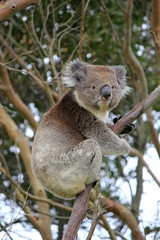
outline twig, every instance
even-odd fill
[[[46,89],[45,87],[46,83],[43,81],[42,83],[41,79],[38,78],[32,70],[28,70],[26,65],[25,63],[20,56],[18,56],[14,50],[10,47],[8,43],[2,36],[1,34],[0,36],[0,40],[4,45],[6,48],[8,52],[13,58],[17,60],[17,61],[20,65],[21,67],[25,69],[26,73],[34,80],[37,85],[38,86],[44,90],[45,90],[46,93]],[[50,97],[50,93],[57,101],[59,98],[59,94],[57,94],[54,90],[53,92],[50,88],[49,91],[50,91],[49,94],[49,99]],[[14,69],[13,69],[14,71],[16,70]],[[11,69],[10,67],[9,69]],[[48,95],[48,92],[47,93]]]
[[[82,14],[81,21],[80,36],[80,40],[79,51],[78,56],[79,54],[79,59],[82,59],[82,49],[83,43],[84,29],[84,25],[85,11],[85,0],[82,0]]]
[[[100,197],[100,193],[97,198],[94,202],[93,213],[92,222],[90,230],[86,240],[91,240],[95,229],[97,224],[98,220],[102,214],[101,213],[99,210]]]
[[[133,0],[128,0],[126,3],[126,12],[125,17],[126,19],[125,24],[125,28],[123,48],[123,53],[126,60],[132,70],[132,71],[136,73],[141,83],[141,89],[140,87],[141,93],[141,99],[142,99],[148,95],[148,91],[147,82],[143,68],[137,57],[135,55],[131,47],[131,43],[132,33],[131,28],[132,30],[132,14],[133,4]]]
[[[105,4],[104,0],[100,0],[101,6],[102,4],[103,11],[106,17],[111,29],[111,31],[113,35],[115,41],[119,47],[122,47],[121,44],[120,40],[116,31],[113,24],[108,12],[108,10]]]
[[[155,175],[151,170],[150,168],[144,159],[142,153],[141,155],[141,151],[140,153],[137,149],[132,148],[130,152],[131,154],[135,155],[139,158],[142,163],[146,168],[149,173],[152,177],[159,187],[160,187],[160,182]]]
[[[137,221],[131,212],[128,208],[110,199],[105,197],[106,196],[101,195],[100,202],[102,207],[108,211],[113,213],[117,216],[120,217],[131,230],[132,232],[133,239],[140,240],[144,240],[143,236],[138,227],[138,223]],[[91,191],[90,197],[93,202],[96,198],[96,196],[95,191]]]
[[[79,226],[85,214],[87,207],[87,203],[92,186],[93,185],[88,185],[84,191],[76,197],[73,208],[72,212],[66,231],[64,235],[63,240],[73,240],[76,235]],[[136,106],[127,114],[123,117],[114,125],[112,129],[115,133],[119,133],[124,127],[125,125],[130,123],[137,119],[143,112],[157,101],[160,99],[160,86],[158,86],[154,91],[141,102]],[[143,239],[143,238],[140,233],[137,233],[139,237],[139,238],[136,239]]]
[[[110,239],[112,240],[116,240],[115,232],[112,230],[105,216],[103,216],[105,215],[101,216],[101,220],[103,221],[104,226],[107,230],[110,236]]]

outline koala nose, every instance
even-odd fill
[[[106,85],[102,87],[100,91],[101,94],[104,100],[107,100],[110,96],[111,98],[111,88],[107,85]]]

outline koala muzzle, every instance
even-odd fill
[[[110,89],[109,85],[105,85],[101,88],[100,92],[102,96],[102,97],[104,100],[108,100],[111,96],[111,87]]]

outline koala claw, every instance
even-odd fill
[[[114,124],[118,122],[122,117],[121,115],[119,116],[114,118],[113,121]]]
[[[99,183],[99,180],[97,180],[93,182],[92,187],[93,189],[96,185],[98,181]]]
[[[127,134],[131,134],[135,128],[135,125],[131,123],[132,124],[127,124],[124,128],[120,134],[121,135]],[[122,117],[123,116],[119,116],[115,118],[114,117],[113,122],[114,124],[118,122]]]

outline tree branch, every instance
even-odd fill
[[[132,231],[133,239],[138,240],[144,240],[143,236],[138,227],[138,224],[135,218],[131,212],[128,208],[110,199],[105,197],[106,196],[101,195],[100,201],[103,208],[104,208],[108,211],[113,213],[122,219],[125,223],[131,230]],[[97,198],[96,197],[95,191],[91,191],[91,193],[90,197],[93,201]]]
[[[133,0],[128,0],[126,3],[126,8],[125,12],[126,12],[125,16],[126,20],[125,29],[125,37],[123,47],[123,52],[127,62],[132,70],[137,75],[140,82],[139,83],[139,87],[140,99],[142,99],[148,95],[148,91],[147,80],[145,75],[144,70],[140,62],[136,56],[135,55],[131,47],[131,42],[132,30],[131,32],[132,24],[132,16]],[[147,112],[147,119],[149,124],[152,141],[154,144],[159,155],[160,157],[160,146],[159,142],[158,135],[153,125],[151,109],[150,108]]]
[[[28,108],[23,102],[19,96],[14,90],[11,84],[8,73],[5,67],[1,65],[0,66],[0,82],[2,83],[3,89],[8,99],[15,107],[18,111],[24,115],[32,127],[36,130],[37,128],[37,124],[32,114]]]
[[[76,236],[79,226],[80,225],[82,221],[85,216],[87,210],[89,195],[92,188],[92,184],[89,184],[84,191],[78,195],[77,196],[74,202],[74,203],[71,215],[69,220],[68,225],[65,232],[62,240],[74,240]]]
[[[118,46],[121,47],[121,43],[117,33],[115,29],[110,16],[108,12],[108,10],[105,4],[104,0],[100,0],[100,3],[102,6],[103,11],[110,26],[112,34],[113,34],[113,37]]]
[[[31,169],[31,159],[29,143],[25,137],[19,129],[15,123],[8,114],[7,114],[2,105],[0,105],[0,124],[2,124],[5,128],[11,140],[12,139],[15,143],[20,149],[20,153],[22,157],[25,167],[27,173],[32,185],[35,195],[41,198],[47,198],[46,193],[39,183],[37,179],[35,177]],[[40,226],[39,230],[44,240],[45,239],[51,239],[50,222],[50,218],[40,213],[39,215],[39,219],[38,221]],[[45,203],[41,202],[38,202],[38,208],[41,212],[46,211],[44,212],[49,213],[49,205]],[[44,224],[45,221],[45,226]]]
[[[141,99],[142,99],[148,95],[148,89],[147,82],[143,68],[139,61],[135,55],[131,47],[131,43],[132,31],[131,33],[132,25],[132,16],[133,0],[128,0],[126,3],[126,8],[125,13],[126,11],[125,17],[126,19],[125,24],[125,28],[123,48],[123,53],[125,57],[127,62],[132,70],[132,71],[136,73],[138,77],[141,82],[141,89],[140,87],[141,93]]]
[[[37,5],[39,2],[39,0],[5,0],[4,2],[3,0],[1,4],[0,2],[0,22],[5,19],[9,17],[15,13],[15,12],[19,11],[28,6],[33,5]]]
[[[136,149],[132,148],[130,152],[132,154],[138,157],[142,163],[146,168],[148,172],[152,177],[159,187],[160,187],[160,182],[155,175],[151,170],[147,163],[146,162],[143,157],[143,154],[139,151]]]
[[[34,72],[30,69],[29,71],[26,64],[23,60],[22,60],[13,49],[13,48],[10,47],[8,41],[4,39],[2,35],[0,35],[0,40],[2,43],[6,48],[8,52],[13,58],[17,60],[17,61],[20,65],[21,67],[25,69],[27,74],[35,81],[36,85],[45,91],[49,97],[50,100],[50,95],[51,95],[57,100],[59,99],[59,95],[54,91],[53,91],[49,88],[46,92],[46,83],[36,76]],[[5,64],[0,63],[1,65],[5,66]]]
[[[87,205],[90,192],[92,188],[92,186],[90,183],[83,192],[76,197],[71,215],[68,224],[66,231],[63,237],[63,240],[73,240],[75,237],[77,233],[79,226],[85,215],[87,209]],[[158,86],[151,94],[144,99],[128,113],[117,122],[112,128],[113,131],[118,134],[123,129],[125,125],[131,123],[135,120],[148,108],[160,99],[160,86]],[[134,235],[138,234],[137,240],[139,239],[143,239],[137,225],[137,229],[134,224],[134,228],[131,228],[132,231]],[[128,218],[125,218],[125,221],[128,226],[132,225],[131,224],[126,222]]]
[[[122,118],[113,126],[112,130],[117,134],[121,132],[122,129],[123,131],[124,126],[128,124],[133,122],[135,120],[150,107],[156,102],[160,99],[160,84],[152,93],[145,98],[131,110]]]
[[[26,199],[23,194],[22,194],[20,190],[19,192],[19,188],[18,184],[15,183],[10,174],[6,169],[6,166],[4,170],[4,168],[0,166],[0,171],[6,178],[10,180],[12,179],[12,181],[10,181],[11,185],[11,186],[13,190],[16,195],[17,199],[23,203],[23,209],[26,214],[26,216],[36,229],[39,229],[40,227],[40,226],[38,221],[34,215],[31,211],[29,207],[26,204],[27,197]],[[1,159],[3,159],[2,156],[4,155],[1,155]]]

